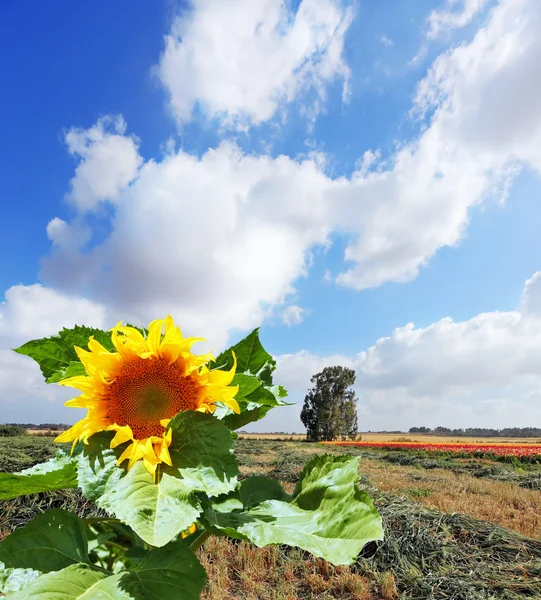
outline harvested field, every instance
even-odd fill
[[[242,475],[262,474],[277,478],[290,493],[306,460],[315,453],[348,453],[361,455],[360,485],[371,493],[382,515],[386,537],[383,543],[367,545],[354,567],[334,567],[299,550],[281,546],[259,549],[245,543],[212,536],[199,551],[199,557],[210,575],[203,597],[207,600],[292,600],[296,599],[389,600],[472,600],[541,598],[541,491],[534,483],[541,480],[541,466],[528,464],[525,468],[478,459],[429,459],[398,451],[388,452],[355,448],[328,447],[298,442],[240,439],[236,445]],[[72,490],[0,503],[0,537],[46,508],[53,506],[65,507],[83,516],[99,515],[95,506]],[[13,438],[7,443],[0,443],[0,460],[7,471],[25,468],[53,451],[52,438]]]

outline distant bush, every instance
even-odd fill
[[[15,437],[19,436],[26,435],[26,430],[21,427],[13,425],[0,425],[0,437]]]

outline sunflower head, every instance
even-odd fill
[[[202,338],[185,338],[170,316],[164,320],[155,320],[149,324],[147,337],[134,327],[118,325],[112,329],[111,339],[116,351],[110,352],[91,337],[86,350],[74,347],[86,371],[87,376],[77,376],[62,380],[58,384],[79,389],[83,394],[66,402],[66,406],[88,409],[87,416],[55,439],[59,442],[73,441],[74,446],[80,439],[86,443],[89,437],[98,431],[111,430],[116,432],[111,442],[111,449],[125,442],[130,442],[118,460],[117,465],[128,459],[128,470],[141,458],[147,470],[154,476],[159,463],[172,464],[169,449],[172,442],[172,430],[167,428],[169,420],[182,409],[213,413],[218,401],[239,414],[240,410],[235,397],[239,387],[230,385],[235,373],[236,359],[231,371],[210,370],[206,364],[213,359],[212,354],[196,355],[191,352],[191,346]]]

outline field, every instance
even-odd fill
[[[508,464],[485,459],[456,457],[404,450],[389,450],[360,447],[332,447],[298,441],[269,440],[260,438],[238,440],[237,452],[243,475],[265,474],[281,481],[291,491],[303,465],[315,452],[361,455],[360,487],[370,491],[383,517],[386,539],[382,544],[368,544],[354,567],[334,567],[299,550],[278,546],[260,550],[246,543],[211,537],[198,553],[209,574],[209,581],[203,596],[204,600],[292,600],[296,599],[389,600],[405,599],[470,600],[541,598],[541,464]],[[100,510],[71,490],[0,503],[0,538],[45,508],[56,506],[74,510],[82,516],[96,516]],[[52,438],[23,436],[18,438],[0,438],[0,470],[15,471],[43,460],[54,453]]]
[[[394,433],[361,433],[357,435],[360,442],[399,442],[403,441],[439,444],[454,442],[461,443],[506,444],[541,444],[541,439],[533,438],[480,437],[460,437],[429,435],[425,434]],[[306,434],[291,433],[279,433],[240,433],[239,438],[244,439],[273,441],[277,440],[290,441],[306,441]]]

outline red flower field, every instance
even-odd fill
[[[412,442],[372,442],[342,441],[340,442],[321,442],[325,444],[372,448],[390,449],[419,450],[433,452],[448,452],[460,454],[470,454],[476,456],[486,456],[513,457],[531,460],[539,459],[541,461],[541,444],[486,443],[482,444],[470,443],[434,443]]]

